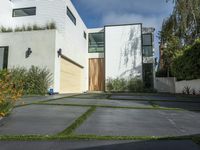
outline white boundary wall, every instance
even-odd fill
[[[198,80],[193,80],[187,81],[183,80],[185,81],[180,81],[176,82],[176,93],[182,93],[185,87],[190,87],[191,91],[192,90],[194,89],[196,92],[196,93],[200,94],[200,79],[196,79]]]
[[[156,77],[155,82],[155,88],[158,92],[175,93],[183,93],[183,91],[185,87],[189,87],[192,93],[192,90],[195,90],[197,94],[200,94],[200,79],[195,80],[191,80],[185,81],[187,80],[181,81],[176,81],[176,78],[171,77],[170,79],[170,77],[166,78],[168,77],[160,78]]]

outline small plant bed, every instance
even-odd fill
[[[4,33],[15,32],[21,32],[30,31],[45,30],[51,30],[56,29],[56,24],[53,22],[49,22],[51,23],[46,23],[46,25],[42,26],[36,25],[36,24],[25,26],[25,25],[23,26],[14,28],[14,29],[9,27],[7,28],[3,26],[0,27],[0,33]]]

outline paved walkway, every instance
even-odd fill
[[[178,97],[170,95],[166,96],[158,95],[145,95],[115,94],[110,96],[106,94],[87,94],[81,95],[69,94],[67,95],[60,95],[40,97],[27,97],[22,99],[17,103],[15,108],[10,116],[0,121],[0,136],[8,135],[10,136],[19,135],[56,135],[74,124],[77,124],[71,129],[74,136],[87,136],[91,135],[102,136],[115,136],[113,137],[126,136],[138,137],[145,136],[146,137],[159,136],[163,137],[170,136],[200,135],[200,101],[198,97]],[[197,150],[198,146],[191,141],[110,141],[84,141],[71,141],[31,142],[0,142],[0,149],[4,150],[11,149],[14,147],[19,149],[23,147],[25,149],[75,149],[126,149],[146,149],[146,147],[151,150],[161,149],[165,150],[170,149],[170,150],[177,149],[186,150],[184,149]],[[93,106],[97,106],[96,111],[92,112],[90,116],[86,119],[80,117],[87,112]],[[27,106],[23,104],[29,104]]]

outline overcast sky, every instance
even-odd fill
[[[72,0],[80,15],[88,28],[102,27],[105,25],[111,24],[130,23],[143,23],[143,26],[148,27],[153,27],[156,29],[155,36],[155,40],[156,56],[158,56],[158,43],[157,34],[161,27],[163,19],[167,17],[171,14],[173,7],[173,6],[172,2],[166,3],[166,0]]]

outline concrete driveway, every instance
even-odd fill
[[[103,94],[84,94],[82,95],[59,95],[52,97],[33,97],[25,98],[18,102],[15,108],[10,116],[0,121],[0,136],[4,137],[5,135],[14,136],[29,135],[54,136],[69,128],[75,123],[82,119],[83,121],[73,129],[73,135],[78,136],[88,136],[92,135],[97,136],[106,136],[119,137],[123,136],[134,137],[163,137],[200,135],[200,101],[199,97],[185,97],[169,95],[125,94],[115,94],[111,95]],[[131,149],[132,146],[136,149],[144,149],[148,146],[148,149],[161,149],[166,150],[185,149],[196,150],[200,147],[190,140],[180,141],[173,140],[161,141],[142,140],[130,141],[100,141],[96,140],[88,141],[81,140],[79,141],[57,141],[43,142],[39,141],[35,142],[31,142],[1,141],[0,144],[1,149],[11,149],[17,145],[20,150],[20,145],[26,149],[31,149],[33,144],[40,149],[54,149],[57,144],[57,149],[85,149]],[[87,119],[83,120],[81,117],[92,107],[96,107],[96,110],[90,114]]]

